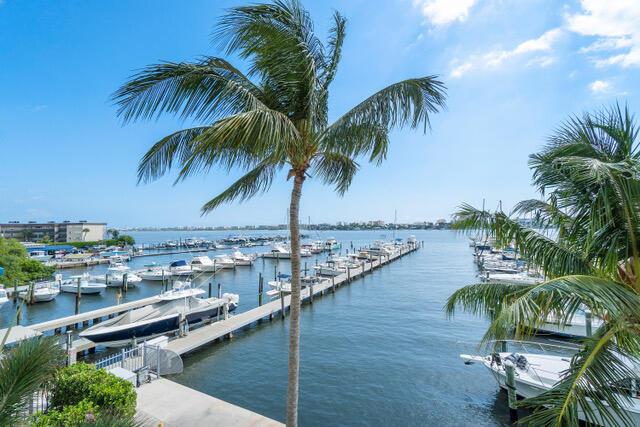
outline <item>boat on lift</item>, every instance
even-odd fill
[[[119,347],[129,344],[133,338],[140,339],[147,339],[180,329],[181,321],[189,325],[195,324],[224,314],[226,305],[228,312],[234,311],[237,307],[239,302],[239,295],[226,293],[220,298],[215,297],[203,299],[197,297],[205,292],[201,289],[192,287],[190,282],[175,281],[173,289],[160,295],[157,302],[143,307],[131,310],[123,314],[95,325],[81,332],[79,336],[108,347]]]

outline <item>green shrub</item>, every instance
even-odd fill
[[[78,363],[62,369],[57,374],[52,390],[51,404],[53,409],[61,410],[68,405],[75,405],[86,399],[93,404],[101,411],[117,414],[127,417],[131,417],[135,414],[136,402],[136,391],[131,383],[103,370],[98,370],[92,365]]]
[[[69,427],[78,426],[87,422],[91,422],[97,418],[98,411],[98,407],[86,399],[79,402],[75,405],[68,405],[61,409],[53,409],[48,411],[48,413],[39,413],[34,416],[31,423],[31,427]]]

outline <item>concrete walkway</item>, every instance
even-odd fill
[[[284,424],[245,409],[215,398],[166,379],[160,378],[142,386],[137,389],[137,409],[136,420],[147,426],[152,426],[156,427],[161,424],[165,427],[191,426],[214,427],[218,426],[257,427],[282,427]]]

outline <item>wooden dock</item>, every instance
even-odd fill
[[[223,338],[232,336],[234,332],[267,318],[271,320],[278,314],[282,317],[284,311],[290,307],[291,298],[288,294],[282,299],[274,300],[255,308],[191,331],[184,337],[177,338],[169,342],[166,348],[180,355],[193,351],[214,341]],[[325,278],[320,283],[313,286],[313,291],[309,286],[301,291],[301,300],[312,302],[313,297],[324,295],[327,292],[333,292],[341,286],[407,254],[416,250],[418,245],[402,245],[398,252],[386,257],[379,258],[372,260],[363,260],[360,267],[351,269],[345,273],[330,279]]]

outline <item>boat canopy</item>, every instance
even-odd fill
[[[170,264],[170,267],[175,267],[186,266],[188,265],[186,261],[184,260],[177,260],[179,261],[175,261]]]

